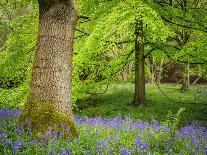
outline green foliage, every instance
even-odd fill
[[[171,112],[173,111],[168,110],[167,119],[164,123],[164,124],[168,126],[169,132],[170,144],[170,148],[173,150],[175,150],[174,145],[176,137],[176,132],[179,128],[179,127],[181,124],[181,115],[183,111],[184,113],[185,108],[180,108],[176,114],[175,115]]]
[[[25,83],[21,85],[16,88],[7,90],[0,88],[0,108],[7,107],[10,109],[16,108],[18,107],[22,107],[24,105],[26,98],[28,90],[28,82],[25,82]]]
[[[80,80],[86,84],[95,81],[115,81],[117,73],[122,72],[124,67],[130,63],[134,58],[134,34],[135,24],[136,18],[141,18],[146,26],[144,29],[145,33],[145,39],[147,43],[148,41],[155,42],[161,42],[165,41],[166,37],[171,34],[170,30],[163,22],[156,12],[146,4],[142,1],[108,1],[107,3],[102,1],[99,2],[95,1],[85,2],[79,1],[80,4],[79,7],[80,12],[83,12],[91,16],[91,20],[83,24],[81,22],[78,26],[78,30],[76,35],[77,39],[75,47],[74,68],[74,79],[78,81]],[[83,80],[80,79],[84,76]],[[146,50],[148,51],[149,46]]]
[[[10,20],[4,21],[7,23],[7,27],[9,27],[12,31],[8,34],[6,42],[4,43],[4,47],[2,51],[0,51],[0,87],[8,89],[15,88],[17,87],[30,78],[32,61],[35,47],[35,43],[37,30],[37,10],[28,6],[23,5],[22,3],[22,7],[27,9],[26,11],[22,11],[18,6],[18,9],[13,11],[12,17],[13,15],[14,17]],[[5,6],[10,7],[8,3],[7,5]],[[20,15],[23,14],[27,14],[23,16]]]

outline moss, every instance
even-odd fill
[[[52,130],[53,131],[57,131],[58,133],[62,133],[63,137],[73,139],[79,135],[77,129],[76,125],[75,125],[73,120],[70,115],[71,114],[65,115],[67,114],[62,113],[56,108],[54,104],[49,103],[45,103],[39,102],[35,99],[28,99],[23,111],[18,120],[17,125],[23,124],[24,128],[28,128],[28,125],[30,125],[32,132],[36,135],[45,135],[48,128],[49,126]],[[25,122],[26,119],[28,119],[29,123]]]

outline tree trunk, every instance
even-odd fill
[[[157,79],[157,83],[159,83],[159,85],[162,78],[163,68],[163,59],[161,59],[160,66],[159,67],[159,71]]]
[[[44,133],[47,128],[56,124],[64,124],[70,126],[70,130],[67,136],[73,137],[77,135],[77,133],[73,122],[72,115],[71,99],[72,91],[72,65],[73,43],[74,33],[76,25],[78,19],[78,15],[76,11],[75,5],[73,0],[61,0],[63,1],[55,0],[39,0],[39,27],[36,47],[36,51],[33,66],[32,77],[30,85],[30,90],[25,107],[21,116],[20,117],[20,121],[23,121],[27,116],[31,123],[33,131],[38,132]]]
[[[188,91],[190,86],[190,76],[189,72],[190,68],[190,64],[188,62],[186,66],[185,65],[186,70],[184,75],[183,84],[181,88],[181,90]]]
[[[153,57],[152,59],[152,63],[151,72],[151,83],[154,84],[156,79],[157,73],[157,66],[155,61]]]
[[[135,34],[135,91],[133,103],[136,106],[142,106],[144,105],[146,100],[145,93],[145,85],[144,68],[144,60],[145,62],[144,55],[144,40],[143,27],[143,23],[141,20],[137,20],[139,21],[136,21]]]
[[[194,85],[203,77],[201,76],[197,77],[192,83],[192,85]]]
[[[190,84],[190,76],[189,72],[190,68],[190,64],[188,62],[187,67],[187,85],[186,86],[187,90],[189,90]]]

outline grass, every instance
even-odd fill
[[[106,93],[97,95],[85,96],[76,100],[74,111],[75,114],[81,116],[87,116],[91,117],[95,116],[110,117],[114,117],[120,114],[123,118],[129,116],[136,119],[145,120],[149,120],[155,119],[159,121],[165,121],[166,116],[169,110],[175,113],[181,108],[186,108],[182,115],[181,121],[183,125],[188,124],[195,120],[207,121],[207,86],[203,85],[191,86],[190,91],[182,92],[180,89],[181,85],[168,84],[164,84],[160,85],[161,89],[171,100],[176,101],[176,103],[171,101],[167,98],[163,94],[156,85],[150,84],[146,84],[147,105],[143,107],[135,107],[131,105],[132,99],[133,99],[134,85],[130,83],[124,84],[112,84]],[[27,90],[27,85],[25,84],[20,87],[8,90],[0,89],[0,108],[6,107],[11,109],[14,108],[19,108],[23,105],[26,98]]]
[[[131,105],[133,97],[134,88],[133,84],[120,84],[118,85],[111,85],[108,91],[104,94],[94,96],[94,95],[89,96],[89,97],[77,100],[77,104],[78,108],[75,111],[76,114],[82,116],[87,116],[91,117],[92,116],[113,117],[119,115],[119,114],[124,117],[129,116],[136,119],[146,120],[150,120],[155,119],[161,121],[165,121],[168,110],[172,111],[174,113],[180,109],[178,108],[185,108],[185,112],[182,115],[182,124],[187,124],[195,120],[207,121],[207,86],[197,86],[191,87],[190,91],[182,92],[179,85],[172,85],[168,84],[160,86],[161,88],[168,97],[175,102],[171,101],[163,95],[156,85],[148,84],[146,86],[147,105],[143,107],[135,107]]]
[[[26,97],[26,96],[28,89],[27,90],[28,86],[25,84],[22,85],[16,88],[12,89],[4,89],[0,88],[0,108],[2,108],[6,107],[10,109],[17,108],[18,108],[22,107],[25,101]]]

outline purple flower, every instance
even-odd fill
[[[37,140],[33,140],[29,143],[32,144],[37,144]]]
[[[99,149],[98,144],[95,148],[95,149],[98,153]]]
[[[5,144],[6,144],[6,147],[8,147],[11,143],[10,139],[9,141],[8,139]]]
[[[135,145],[141,145],[142,143],[142,138],[139,136],[138,136],[135,141]]]
[[[20,134],[24,133],[24,129],[15,129],[15,131],[14,129],[15,133],[20,133]]]
[[[5,141],[6,135],[4,131],[2,131],[1,134],[1,140],[3,143],[4,139]]]
[[[124,147],[121,147],[120,151],[121,155],[130,155],[131,153],[129,150]]]
[[[53,139],[56,140],[57,140],[57,134],[58,134],[56,130],[53,132]]]
[[[24,142],[24,147],[26,147],[30,144],[28,142]]]
[[[61,150],[59,154],[60,155],[69,155],[73,153],[68,149],[64,150]]]
[[[46,143],[48,141],[48,137],[46,135],[42,135],[40,136],[41,140],[41,143]]]
[[[190,142],[195,145],[199,148],[200,148],[200,141],[198,139],[194,139]]]
[[[51,129],[50,125],[46,131],[46,135],[49,137],[52,136],[52,127]]]
[[[145,145],[144,143],[143,149],[147,150],[148,148],[149,150],[150,145],[151,147],[150,143],[146,143]]]
[[[205,153],[203,154],[207,154],[207,143],[206,145],[203,152]]]
[[[50,150],[49,155],[53,155],[53,151],[51,151]]]
[[[15,118],[20,116],[21,112],[22,111],[18,109],[14,109],[12,112],[12,116],[15,117]]]
[[[159,123],[157,120],[153,119],[152,119],[151,123],[156,126],[160,124]]]
[[[0,119],[7,118],[5,119],[9,119],[12,115],[10,111],[8,109],[4,108],[2,109],[0,109]]]
[[[14,152],[16,155],[18,153],[21,147],[22,143],[19,141],[14,141],[12,144]]]
[[[25,120],[25,124],[29,125],[27,124],[29,124],[29,120],[27,116],[26,118]]]
[[[58,138],[61,139],[63,136],[63,132],[61,132],[58,134]]]
[[[173,155],[173,150],[170,149],[169,155]]]

